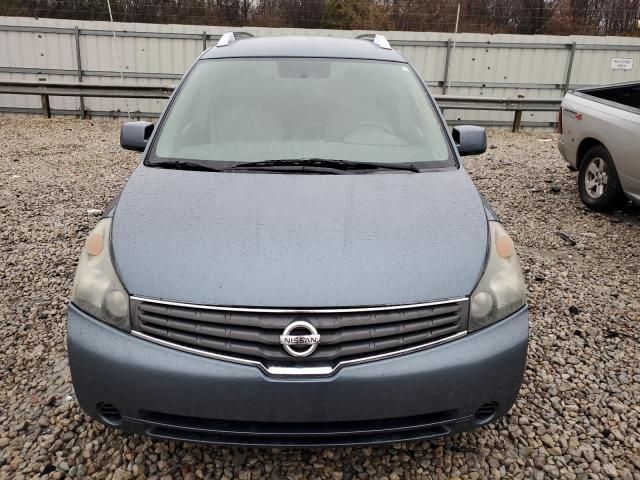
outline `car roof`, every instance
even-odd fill
[[[401,62],[406,63],[404,57],[395,50],[378,46],[369,39],[356,39],[332,37],[308,36],[286,36],[248,37],[243,36],[224,46],[215,46],[208,49],[201,58],[205,59],[226,58],[273,57],[341,58],[375,60]]]

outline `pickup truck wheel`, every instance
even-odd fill
[[[611,210],[622,203],[624,196],[620,183],[616,169],[609,151],[603,146],[599,145],[588,150],[581,161],[578,178],[578,182],[579,192],[581,199],[586,206],[594,210],[603,212]]]

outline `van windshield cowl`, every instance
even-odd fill
[[[242,59],[209,59],[198,62],[180,87],[154,138],[146,164],[166,168],[183,168],[186,164],[201,165],[203,170],[239,170],[244,163],[244,170],[283,171],[301,171],[323,173],[355,173],[383,169],[418,171],[428,168],[456,167],[456,162],[447,140],[444,127],[415,72],[405,63],[364,60],[280,58],[246,58]]]

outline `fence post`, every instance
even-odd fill
[[[445,61],[444,74],[442,93],[447,95],[448,86],[449,68],[452,49],[452,39],[447,39],[447,48]]]
[[[45,118],[51,118],[51,111],[50,107],[49,96],[44,94],[41,97],[42,108],[42,112]]]
[[[517,132],[519,131],[521,127],[521,122],[523,110],[515,110],[514,118],[512,128],[512,132]]]
[[[573,42],[571,45],[569,60],[567,69],[566,74],[564,88],[563,93],[566,94],[569,89],[572,70],[576,49],[576,42]]]
[[[75,46],[77,65],[77,72],[78,82],[82,82],[83,80],[82,66],[80,46],[80,37],[79,30],[78,26],[75,26]],[[79,98],[80,102],[80,118],[86,118],[86,113],[84,101],[84,97],[80,96]]]
[[[203,50],[204,52],[207,48],[207,33],[208,32],[204,31],[202,33],[202,44]]]

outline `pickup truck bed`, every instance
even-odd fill
[[[627,197],[640,205],[640,82],[635,82],[608,86],[576,90],[567,94],[563,99],[559,122],[559,149],[571,168],[579,171],[578,182],[581,199],[588,206],[596,210],[606,211],[616,207]]]

